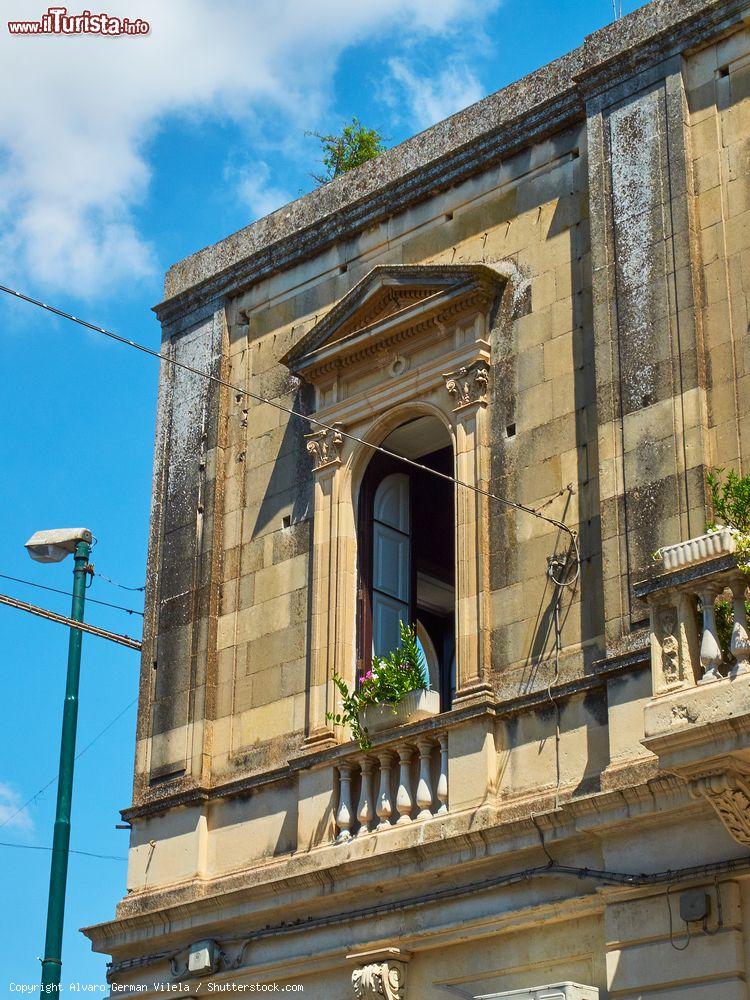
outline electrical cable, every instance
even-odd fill
[[[97,577],[109,584],[124,590],[134,592],[145,592],[145,585],[143,586],[135,587],[124,585],[97,571],[93,571],[92,575]]]
[[[194,367],[107,329],[91,323],[63,310],[45,303],[15,289],[0,284],[0,291],[102,335],[124,346],[128,346],[149,356],[229,389],[240,395],[268,405],[292,417],[301,419],[314,426],[356,443],[476,493],[510,508],[524,512],[548,523],[569,536],[578,566],[580,566],[580,554],[576,533],[563,522],[548,516],[531,507],[508,499],[444,473],[345,431],[338,424],[329,424],[314,417],[302,413],[250,390],[237,386],[222,378]]]
[[[111,860],[123,862],[127,862],[128,858],[120,856],[103,855],[81,850],[69,849],[67,853],[82,856],[105,860]],[[9,842],[4,842],[0,841],[0,847],[52,852],[54,848],[46,846],[32,845],[27,845]]]
[[[680,946],[675,943],[673,929],[673,921],[670,896],[670,891],[673,887],[672,882],[666,886],[666,898],[668,911],[669,931],[669,941],[671,946],[677,951],[681,952],[686,950],[690,944],[692,935],[689,923],[685,920],[686,930],[686,939],[684,944]]]
[[[544,876],[568,876],[583,880],[591,880],[607,885],[635,888],[668,883],[670,889],[678,882],[719,874],[750,870],[750,856],[677,869],[651,873],[628,873],[561,865],[551,861],[545,864],[458,886],[448,886],[415,896],[367,905],[354,911],[350,910],[318,917],[297,918],[261,928],[242,937],[231,937],[215,942],[222,948],[229,943],[239,945],[239,949],[233,961],[227,963],[223,971],[232,972],[242,968],[247,949],[255,942],[283,933],[307,932],[311,929],[345,923],[349,926],[353,920],[376,917],[413,906],[420,906],[445,900],[449,901]],[[171,953],[162,953],[111,963],[109,969],[110,973],[145,966],[157,960],[167,959],[172,964],[185,949],[179,949]]]
[[[555,583],[554,613],[553,611],[555,637],[554,670],[553,677],[551,677],[547,688],[547,695],[554,708],[555,714],[555,749],[556,771],[555,798],[555,809],[559,808],[559,797],[561,782],[561,762],[560,757],[561,735],[561,721],[559,704],[552,694],[552,687],[558,683],[559,679],[560,655],[562,644],[562,638],[560,620],[560,606],[562,595],[562,588]]]
[[[75,595],[70,592],[31,581],[0,573],[0,579],[4,579],[25,585],[71,597]],[[143,617],[144,613],[136,609],[132,609],[112,603],[89,597],[87,593],[86,599],[86,603],[92,603],[125,612],[131,615],[135,614]]]
[[[99,731],[75,756],[76,761],[81,757],[138,701],[137,697],[130,702]],[[0,828],[5,826],[37,799],[44,792],[58,781],[58,775],[55,775],[52,779],[39,789],[10,815],[0,822]]]

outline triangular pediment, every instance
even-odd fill
[[[505,278],[491,266],[480,264],[464,265],[380,265],[375,267],[342,298],[325,316],[309,330],[282,361],[293,371],[302,373],[323,363],[330,364],[363,348],[366,342],[377,341],[387,331],[417,321],[425,315],[434,315],[442,308],[480,292],[489,303],[505,285]]]

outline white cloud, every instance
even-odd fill
[[[293,199],[294,195],[275,184],[272,178],[272,171],[268,164],[261,160],[257,160],[240,168],[226,168],[225,177],[235,185],[239,199],[247,205],[253,219],[261,218]]]
[[[437,76],[428,76],[414,72],[402,58],[391,58],[388,63],[393,78],[400,87],[418,127],[425,128],[474,103],[486,94],[479,80],[466,64],[457,60],[450,60]],[[392,92],[388,96],[389,103],[396,104],[394,96]]]
[[[22,800],[19,794],[8,784],[0,782],[0,824],[7,830],[18,830],[30,832],[33,828],[33,821],[27,808],[21,808]]]
[[[113,15],[148,18],[152,28],[147,36],[108,38],[88,36],[21,37],[10,34],[0,21],[0,82],[4,96],[0,108],[0,268],[5,277],[28,279],[36,288],[63,289],[86,297],[107,293],[122,283],[154,273],[162,264],[136,225],[133,211],[146,195],[152,171],[148,143],[169,116],[216,116],[258,131],[310,128],[327,107],[338,57],[349,46],[374,38],[394,38],[403,44],[448,32],[458,19],[479,19],[487,8],[480,0],[376,0],[360,4],[342,0],[215,0],[209,5],[203,0],[113,0],[101,6]],[[253,175],[247,170],[238,177],[239,193],[255,213],[286,197],[266,168]],[[415,83],[410,84],[421,114],[426,120],[477,86],[468,76],[455,86],[441,77],[417,100]],[[6,6],[5,17],[37,19],[47,7],[45,0],[14,0]],[[84,4],[68,6],[76,14]]]

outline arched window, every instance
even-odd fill
[[[399,644],[399,626],[401,621],[409,623],[411,619],[411,536],[410,485],[409,476],[403,473],[392,473],[381,480],[374,493],[372,524],[372,654],[385,655]]]
[[[430,675],[431,687],[440,691],[443,710],[450,706],[455,685],[455,622],[454,489],[451,483],[378,453],[367,468],[360,491],[358,541],[358,657],[360,669],[367,670],[374,655],[385,655],[399,645],[399,622],[414,624]],[[446,429],[433,417],[421,417],[399,427],[386,438],[384,447],[442,472],[453,474],[453,452]]]

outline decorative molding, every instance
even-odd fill
[[[315,472],[330,466],[338,466],[341,461],[341,452],[344,440],[341,430],[343,426],[339,423],[335,423],[329,428],[325,428],[305,436],[307,441],[306,449],[312,457]]]
[[[729,769],[707,774],[690,781],[690,793],[695,798],[705,798],[714,809],[726,829],[737,842],[745,846],[750,846],[750,775],[737,769]]]
[[[314,384],[326,375],[372,359],[382,353],[397,354],[399,344],[414,337],[447,333],[449,328],[467,314],[487,312],[508,284],[508,278],[499,267],[486,264],[473,263],[458,265],[376,265],[317,322],[281,360],[290,370]]]
[[[464,366],[454,372],[444,374],[445,386],[448,393],[455,398],[456,404],[453,411],[458,411],[468,406],[487,405],[487,392],[489,380],[489,369],[484,362],[480,361],[468,366]]]
[[[383,377],[379,384],[368,385],[322,406],[315,413],[321,421],[331,425],[340,421],[347,429],[363,422],[370,422],[387,412],[405,404],[410,404],[422,396],[427,396],[434,391],[444,392],[444,369],[456,369],[480,360],[489,366],[490,348],[486,341],[480,338],[464,344],[441,357],[432,358],[421,363],[416,350],[410,353],[408,369],[402,375],[392,375],[384,368]],[[445,406],[445,416],[450,417],[449,406]]]
[[[380,295],[373,295],[371,300],[361,309],[353,315],[349,321],[343,322],[337,331],[337,337],[342,338],[364,330],[370,326],[386,319],[403,309],[413,306],[416,302],[425,299],[440,290],[440,286],[428,286],[421,288],[387,286],[381,290]]]
[[[366,1000],[366,998],[381,998],[381,1000],[405,1000],[406,994],[405,982],[406,978],[406,967],[404,963],[398,962],[383,962],[371,964],[355,970],[352,974],[352,984],[354,996],[358,1000]]]
[[[354,997],[358,1000],[406,1000],[406,979],[407,963],[412,954],[399,948],[385,948],[376,951],[348,954],[347,959],[358,964],[352,973],[351,979]]]

